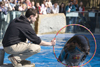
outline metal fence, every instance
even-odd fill
[[[74,12],[66,13],[66,22],[67,26],[69,24],[80,24],[85,26],[89,29],[90,29],[92,33],[95,33],[99,34],[100,32],[100,12],[89,12],[85,11],[87,12]],[[71,27],[67,27],[66,30],[67,33],[76,33],[83,32],[81,33],[85,32],[83,33],[89,33],[87,30],[81,27],[77,26],[69,26]]]
[[[66,22],[67,26],[69,24],[80,24],[86,26],[88,28],[94,33],[100,34],[100,12],[94,12],[96,13],[92,12],[69,12],[71,13],[66,13]],[[24,15],[25,13],[26,12],[14,11],[10,11],[6,13],[8,14],[6,15],[2,12],[0,12],[0,41],[1,41],[9,24],[11,20],[13,20],[15,18],[21,16],[19,15]],[[81,27],[77,26],[71,26],[66,28],[66,33],[77,33],[81,32],[84,33],[82,32],[86,33],[90,33],[88,31]]]
[[[2,40],[6,30],[11,20],[13,20],[15,18],[21,16],[19,15],[24,15],[25,12],[15,11],[8,11],[10,12],[6,12],[8,13],[6,14],[2,12],[0,12],[0,44],[1,46],[1,42]]]

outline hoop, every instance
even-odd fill
[[[89,32],[92,36],[94,40],[95,44],[95,50],[93,55],[90,60],[83,64],[78,66],[70,66],[63,63],[59,60],[58,59],[55,53],[54,45],[53,47],[53,52],[55,56],[56,59],[61,63],[66,66],[71,67],[78,67],[83,66],[90,62],[93,58],[96,52],[97,47],[96,40],[92,32],[86,27],[82,25],[78,24],[70,24],[68,25],[67,25],[60,29],[55,36],[54,39],[55,40],[60,31],[66,27],[71,26],[79,26],[84,28],[89,31]]]

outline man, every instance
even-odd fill
[[[14,67],[21,67],[27,63],[28,64],[32,63],[31,62],[26,60],[25,59],[39,52],[41,48],[40,49],[40,45],[43,46],[50,46],[55,45],[56,41],[54,40],[50,41],[52,42],[47,42],[43,41],[37,36],[35,32],[32,28],[30,24],[36,21],[37,15],[37,11],[34,10],[36,9],[31,8],[27,10],[25,16],[23,16],[23,15],[18,18],[17,18],[10,22],[10,23],[3,39],[3,41],[2,41],[5,52],[9,53],[7,54],[12,54],[8,57],[9,59],[12,63]],[[26,40],[27,39],[33,43],[27,43]]]
[[[80,11],[79,10],[78,8],[79,8],[76,0],[74,0],[73,3],[74,7],[75,5],[76,11]]]
[[[66,12],[75,12],[76,10],[75,6],[74,6],[72,1],[68,2],[70,3],[68,7],[67,5],[65,9],[66,9]]]
[[[57,2],[56,1],[52,7],[52,11],[54,14],[59,13],[59,6]]]
[[[66,15],[70,13],[68,12],[75,12],[76,11],[75,4],[74,6],[72,1],[70,1],[66,7],[65,9],[66,11]],[[67,16],[66,19],[67,24],[76,24],[76,18],[75,17],[71,17]],[[67,28],[67,32],[71,32],[71,34],[73,30],[75,34],[76,26],[74,26],[74,28],[71,26]]]
[[[46,5],[46,6],[49,5],[51,9],[52,5],[52,4],[51,0],[47,0]]]
[[[42,14],[41,6],[40,5],[38,1],[36,4],[36,9],[38,13],[38,14]]]

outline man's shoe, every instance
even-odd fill
[[[20,63],[23,65],[31,64],[31,62],[27,60],[22,60]]]
[[[14,55],[11,55],[7,58],[13,63],[11,64],[15,67],[22,67],[22,64],[17,61],[13,56]]]

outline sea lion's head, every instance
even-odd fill
[[[80,50],[88,55],[90,50],[90,46],[88,38],[82,35],[78,35],[74,36],[70,39],[68,40],[64,47],[65,51],[66,49],[70,51],[74,49],[76,48],[74,47],[78,47]]]
[[[72,66],[78,66],[79,64],[80,63],[84,61],[86,57],[89,53],[90,49],[90,46],[88,38],[82,35],[76,35],[74,36],[67,41],[65,45],[60,54],[58,59],[62,62],[64,59],[66,63],[66,64]]]

